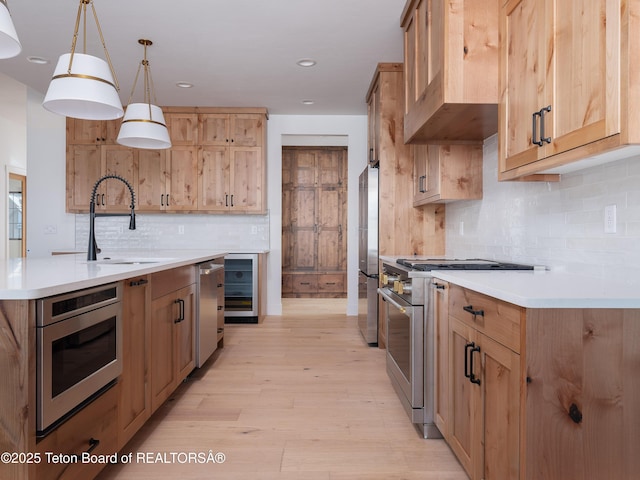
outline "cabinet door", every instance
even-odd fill
[[[151,301],[151,336],[150,340],[151,358],[150,368],[151,376],[151,397],[152,413],[171,395],[177,384],[177,369],[175,365],[175,343],[174,326],[179,314],[179,309],[175,301],[177,297],[173,294],[167,294]]]
[[[67,143],[76,145],[81,144],[97,145],[106,141],[106,134],[103,121],[95,121],[67,117]]]
[[[434,409],[435,423],[445,439],[449,438],[449,358],[449,328],[448,305],[448,294],[449,288],[448,283],[438,279],[433,281],[431,286],[433,293],[433,307],[435,343],[434,362]]]
[[[380,122],[380,87],[378,82],[374,87],[370,96],[368,106],[368,137],[369,155],[368,160],[371,165],[374,165],[378,163],[380,158],[380,138],[379,134]]]
[[[553,77],[547,79],[546,89],[552,109],[545,122],[545,136],[551,137],[551,143],[546,147],[545,156],[549,156],[581,146],[620,132],[620,105],[619,101],[620,71],[620,0],[576,0],[569,2],[558,0],[547,0],[550,13],[547,17],[547,45],[554,45],[552,61],[546,63],[552,68]]]
[[[197,174],[197,151],[195,147],[178,146],[174,147],[169,150],[169,165],[167,183],[167,205],[166,210],[172,211],[189,210],[196,210],[197,206],[197,185],[198,181]]]
[[[230,150],[230,179],[229,179],[231,190],[230,205],[231,209],[244,212],[259,213],[263,211],[263,164],[260,147],[232,147]]]
[[[71,212],[78,211],[88,212],[91,194],[95,183],[101,176],[102,169],[101,164],[101,150],[99,146],[91,145],[69,145],[68,148],[66,193],[67,197],[67,210]]]
[[[122,354],[123,370],[119,380],[120,394],[118,409],[118,450],[126,444],[145,422],[149,418],[151,409],[151,400],[147,374],[147,363],[149,324],[148,320],[149,294],[148,278],[146,276],[126,281],[123,294],[122,329],[123,349]]]
[[[212,211],[225,211],[229,210],[230,190],[229,182],[230,168],[229,149],[225,146],[205,146],[200,150],[198,171],[199,181],[198,209]]]
[[[166,183],[167,179],[166,150],[150,150],[138,149],[138,168],[136,196],[136,208],[141,211],[159,211],[165,209],[166,205]]]
[[[465,375],[468,371],[469,348],[466,347],[475,339],[475,331],[455,318],[450,316],[449,321],[449,369],[450,373],[449,380],[449,435],[448,442],[463,467],[469,476],[473,479],[473,454],[475,438],[474,424],[477,414],[473,400],[473,385]]]
[[[177,370],[176,373],[178,383],[182,381],[195,367],[195,356],[196,352],[195,333],[196,292],[195,285],[191,285],[178,291],[176,295],[178,302],[180,321],[175,325],[176,365]]]
[[[198,115],[195,113],[175,113],[171,112],[164,115],[171,140],[173,146],[192,146],[198,144]]]
[[[230,132],[231,146],[254,147],[263,147],[263,120],[264,116],[260,114],[230,114]]]
[[[228,114],[199,114],[199,137],[201,145],[230,146],[230,120]]]
[[[137,173],[134,163],[134,150],[130,148],[117,145],[106,145],[101,147],[101,151],[103,166],[103,175],[116,175],[121,177],[128,181],[132,188],[137,184]],[[112,212],[118,211],[129,212],[131,203],[131,195],[129,190],[123,182],[112,179],[108,179],[103,182],[105,196],[104,201],[100,203],[107,211]]]
[[[291,269],[295,271],[316,271],[317,257],[316,233],[317,229],[316,218],[316,188],[306,189],[299,188],[291,192],[290,199],[291,197],[291,225],[290,229],[291,249]]]
[[[475,429],[478,433],[475,437],[474,474],[472,478],[488,480],[517,480],[520,476],[519,448],[520,442],[520,356],[504,346],[479,333],[476,340],[480,352],[473,357],[482,361],[474,366],[474,374],[479,375],[481,381],[480,385],[473,385],[474,390],[478,391],[481,398],[474,392],[476,402],[482,405],[482,414],[475,419]]]
[[[499,107],[500,117],[500,148],[501,170],[508,170],[535,161],[543,156],[543,149],[532,143],[534,136],[534,122],[537,130],[535,140],[540,138],[539,119],[533,115],[549,104],[544,91],[547,79],[545,75],[547,70],[545,37],[546,31],[545,0],[509,0],[502,8],[500,23],[502,41],[500,45],[502,62],[500,75],[502,96]]]

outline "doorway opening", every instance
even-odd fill
[[[282,151],[282,298],[344,298],[347,293],[347,191],[348,152],[346,146],[283,146]]]
[[[8,257],[13,258],[26,257],[26,176],[13,173],[9,173],[8,210],[7,238],[8,242]]]

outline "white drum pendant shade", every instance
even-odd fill
[[[92,55],[74,53],[71,73],[68,72],[71,53],[60,56],[46,95],[43,104],[44,108],[54,113],[69,117],[90,120],[110,120],[122,117],[124,112],[121,101],[115,86],[115,82],[109,66],[106,61]]]
[[[11,17],[8,9],[4,2],[0,0],[0,59],[5,59],[17,56],[21,51],[21,46]]]
[[[147,149],[164,149],[172,147],[170,139],[162,111],[160,107],[146,103],[133,103],[128,105],[125,113],[117,139],[117,143],[129,147]]]

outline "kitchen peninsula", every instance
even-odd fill
[[[640,297],[637,280],[613,278],[606,281],[568,273],[543,271],[525,272],[433,271],[434,320],[436,333],[435,362],[435,412],[436,424],[472,480],[483,478],[542,480],[569,479],[637,478],[640,462],[637,452],[640,447],[640,377],[636,374],[640,360]]]
[[[86,254],[60,255],[43,258],[21,258],[0,261],[0,451],[16,454],[16,461],[0,462],[0,477],[24,480],[56,478],[93,478],[104,465],[81,462],[48,463],[45,454],[74,454],[113,455],[127,442],[194,367],[195,349],[194,325],[197,300],[195,264],[206,261],[222,262],[226,252],[211,250],[115,251],[100,255],[97,261],[86,261]],[[116,383],[111,382],[101,395],[97,395],[90,403],[81,405],[38,437],[38,390],[42,380],[37,368],[43,356],[36,344],[39,332],[45,329],[36,326],[36,317],[46,315],[48,304],[54,315],[63,316],[46,299],[58,295],[60,308],[76,308],[82,318],[98,310],[118,312],[112,315],[122,319],[118,334],[122,340],[120,360],[122,371]],[[100,309],[86,306],[90,300],[107,306]],[[79,300],[75,292],[86,295]],[[113,292],[113,300],[104,292]],[[55,392],[51,404],[56,404]]]

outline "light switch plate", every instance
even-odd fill
[[[611,234],[616,233],[617,229],[617,219],[616,204],[605,206],[604,213],[604,232]]]

